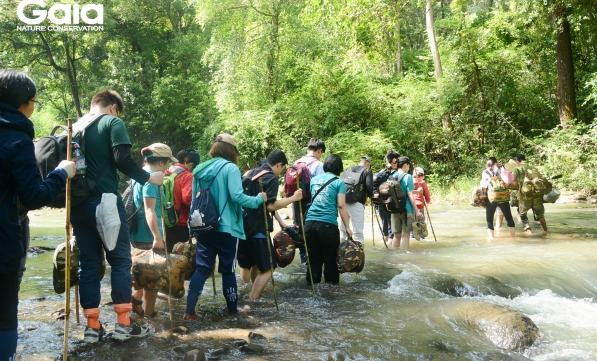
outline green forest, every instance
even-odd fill
[[[434,187],[445,187],[478,178],[488,155],[504,162],[522,152],[548,176],[564,174],[558,185],[567,190],[594,193],[597,156],[597,1],[588,0],[146,0],[46,1],[46,9],[53,4],[103,4],[103,32],[18,31],[17,7],[21,1],[4,0],[0,2],[0,67],[23,70],[37,82],[39,104],[32,118],[40,138],[68,117],[75,119],[86,113],[92,94],[107,87],[122,94],[126,107],[124,117],[135,151],[156,141],[170,145],[174,152],[187,147],[197,148],[204,160],[216,134],[229,132],[238,138],[242,170],[248,169],[274,149],[283,149],[291,161],[303,154],[309,138],[316,137],[325,140],[328,154],[341,154],[346,166],[353,166],[363,154],[372,157],[375,170],[383,167],[385,151],[392,148],[427,169],[427,178]],[[34,5],[24,8],[27,14],[40,7]]]

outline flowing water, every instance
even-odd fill
[[[229,318],[223,316],[224,299],[221,293],[221,280],[216,276],[216,297],[209,279],[199,302],[199,312],[204,320],[188,324],[189,334],[171,335],[167,300],[159,300],[155,308],[162,312],[158,319],[147,321],[155,331],[149,338],[122,343],[106,340],[91,348],[81,343],[85,319],[77,326],[73,309],[69,334],[71,359],[92,360],[182,360],[187,350],[198,349],[209,353],[212,360],[525,360],[597,360],[597,250],[596,207],[585,204],[546,205],[549,236],[539,236],[540,226],[535,224],[533,236],[522,235],[517,224],[517,238],[509,238],[507,229],[503,228],[491,243],[486,239],[484,210],[467,206],[431,205],[431,218],[438,240],[434,243],[432,235],[420,243],[411,239],[410,250],[386,250],[375,224],[375,248],[371,241],[371,216],[366,217],[366,266],[361,274],[343,274],[339,285],[317,285],[315,298],[306,284],[298,255],[292,264],[275,272],[275,279],[280,310],[276,313],[271,284],[263,294],[265,300],[252,304],[248,316]],[[19,310],[19,353],[22,360],[50,360],[62,355],[63,322],[55,320],[53,312],[63,307],[64,297],[52,291],[51,251],[30,258],[21,291]],[[461,305],[480,301],[502,305],[528,316],[539,327],[540,335],[532,347],[522,354],[497,347],[481,333],[468,326],[454,311]],[[32,246],[55,246],[62,241],[63,214],[45,210],[44,216],[32,217]],[[465,297],[454,297],[431,288],[432,280],[452,276],[463,283]],[[101,320],[113,329],[115,315],[110,304],[109,269],[102,284]],[[483,291],[488,275],[519,291],[520,295],[513,298],[499,297]],[[265,339],[251,341],[264,347],[263,353],[252,355],[240,351],[233,341],[247,338],[250,331],[262,334]],[[175,326],[182,325],[185,298],[172,301]],[[241,307],[250,287],[240,286]]]

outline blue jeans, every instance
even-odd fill
[[[96,209],[99,203],[85,202],[71,208],[71,220],[79,249],[80,259],[79,292],[81,305],[84,309],[99,308],[101,296],[100,291],[100,272],[102,265],[102,253],[103,243],[96,227]],[[126,214],[122,203],[118,203],[117,207],[121,223],[116,246],[112,251],[106,251],[106,259],[111,267],[111,284],[112,288],[111,295],[114,304],[131,303],[132,288],[131,268],[132,264],[131,255],[131,248]]]
[[[226,301],[229,313],[233,314],[237,312],[237,286],[235,273],[236,263],[236,256],[238,244],[238,238],[232,236],[228,233],[220,232],[210,232],[201,234],[195,233],[197,244],[196,259],[197,267],[195,272],[190,281],[186,309],[186,314],[194,314],[196,305],[205,283],[210,276],[217,255],[219,258],[218,272],[222,274],[222,288]]]

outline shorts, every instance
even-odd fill
[[[151,242],[140,242],[132,241],[131,239],[131,246],[137,249],[144,250],[151,250],[153,247],[153,241]]]
[[[395,213],[391,214],[391,225],[392,231],[395,235],[403,233],[410,233],[412,230],[412,224],[414,220],[415,214],[406,212],[408,213]]]
[[[261,234],[251,237],[247,241],[239,240],[237,257],[239,266],[242,268],[249,269],[256,264],[260,272],[264,272],[271,269],[273,264],[274,270],[277,266],[273,245],[270,242],[271,252],[271,259],[270,256],[270,251],[267,244],[267,238]]]

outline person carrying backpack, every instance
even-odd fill
[[[217,224],[215,229],[209,228],[194,233],[197,242],[196,261],[196,270],[190,281],[184,320],[189,321],[200,317],[196,312],[195,308],[206,281],[210,275],[217,255],[219,259],[218,271],[222,274],[222,290],[226,300],[228,313],[232,315],[247,312],[246,308],[240,310],[236,308],[238,299],[235,272],[237,251],[239,239],[246,239],[243,222],[243,213],[241,207],[256,209],[267,200],[267,193],[263,192],[253,196],[248,196],[243,193],[240,171],[238,167],[238,152],[236,139],[231,134],[220,134],[216,138],[209,155],[212,159],[197,166],[193,172],[193,198],[194,202],[189,220],[189,227],[203,227],[204,219],[214,219],[214,214],[204,214],[207,208],[200,210],[195,210],[196,201],[204,201],[215,206]],[[206,195],[211,195],[211,199],[205,200]]]
[[[358,165],[350,168],[342,174],[341,178],[345,183],[347,191],[346,196],[346,206],[349,217],[352,223],[353,235],[353,239],[358,242],[364,243],[364,235],[363,233],[364,227],[365,205],[367,197],[373,198],[373,175],[371,171],[371,161],[368,156],[361,157]],[[340,223],[340,238],[345,239],[347,235],[344,223]]]
[[[497,159],[493,157],[489,157],[486,164],[486,168],[483,172],[480,186],[488,188],[488,199],[486,205],[486,219],[488,240],[494,239],[494,229],[493,220],[497,210],[501,211],[501,218],[505,218],[512,238],[515,236],[515,223],[512,216],[509,202],[510,198],[509,191],[503,188],[513,182],[513,175],[503,166],[497,163]],[[500,220],[500,214],[498,214],[498,229],[504,219]],[[503,193],[503,198],[499,195]]]
[[[192,188],[193,178],[190,167],[193,167],[199,163],[199,154],[192,149],[185,149],[178,152],[176,156],[178,160],[165,171],[164,189],[165,195],[164,201],[167,213],[166,218],[166,234],[168,242],[167,246],[170,253],[175,243],[182,242],[187,242],[190,237],[188,222],[192,199]],[[175,224],[170,224],[169,218],[174,217]]]
[[[385,207],[379,203],[379,186],[386,181],[396,172],[397,168],[398,158],[400,157],[399,153],[394,150],[388,150],[388,151],[385,157],[386,163],[386,167],[373,176],[373,199],[374,204],[377,204],[377,209],[382,222],[382,232],[385,243],[392,243],[394,238],[391,226],[391,213],[387,211]]]
[[[401,201],[404,202],[404,208],[402,212],[392,213],[391,216],[392,230],[395,236],[393,241],[390,245],[395,248],[400,247],[406,250],[409,246],[410,234],[412,230],[412,223],[417,219],[423,219],[423,212],[417,208],[413,191],[415,190],[412,176],[408,174],[411,164],[410,158],[402,155],[398,160],[398,170],[392,177],[400,183],[404,197]]]
[[[16,360],[16,349],[17,345],[19,272],[21,271],[21,263],[26,255],[23,242],[23,225],[20,220],[16,197],[28,209],[37,209],[51,202],[65,186],[67,177],[72,178],[75,174],[75,163],[68,161],[63,161],[42,181],[35,155],[33,139],[35,135],[33,124],[29,118],[35,110],[36,98],[36,87],[32,79],[25,74],[14,70],[0,69],[0,220],[0,288],[2,292],[0,299],[0,360]]]
[[[101,118],[88,127],[85,131],[84,139],[86,144],[85,157],[87,178],[97,181],[93,193],[82,202],[71,208],[71,221],[80,252],[80,272],[79,285],[80,303],[87,321],[87,326],[84,333],[84,343],[97,343],[103,335],[105,331],[99,320],[100,312],[99,306],[101,298],[100,287],[100,269],[102,265],[102,247],[106,250],[106,259],[111,268],[111,295],[114,309],[117,314],[117,320],[111,339],[124,341],[133,338],[149,336],[148,326],[142,326],[130,319],[129,314],[132,308],[131,246],[126,213],[119,191],[119,179],[118,170],[141,184],[149,183],[160,186],[163,182],[163,172],[154,172],[150,175],[131,158],[130,151],[132,145],[124,123],[121,117],[124,111],[124,103],[119,94],[111,90],[102,90],[92,97],[89,116],[95,114],[104,114]],[[111,193],[117,196],[117,208],[121,223],[115,248],[109,252],[104,246],[96,224],[96,210],[100,203],[103,193]]]
[[[325,173],[323,169],[323,164],[320,160],[326,149],[325,143],[319,139],[314,138],[309,141],[307,149],[307,154],[296,161],[293,167],[304,167],[307,171],[302,179],[303,183],[310,182],[310,180],[317,176]],[[311,203],[311,198],[309,192],[309,183],[300,185],[304,192],[301,204],[303,215],[303,220]],[[300,228],[301,222],[299,209],[299,202],[293,202],[293,220],[296,228]],[[298,246],[302,264],[306,264],[306,255],[304,245]],[[291,171],[291,167],[289,167],[286,172],[285,182],[286,180],[285,191],[286,198],[292,196],[292,193],[286,191],[289,181],[289,177],[288,176]],[[296,230],[301,233],[300,229]]]
[[[541,193],[539,189],[539,183],[543,187],[551,189],[551,185],[538,171],[533,165],[527,163],[525,155],[519,153],[516,157],[516,164],[518,164],[512,171],[519,188],[518,196],[519,202],[519,211],[523,226],[524,231],[528,234],[532,233],[527,214],[531,208],[535,216],[541,224],[544,236],[548,231],[544,215],[545,211],[543,199],[543,194],[549,193],[549,191]]]
[[[265,232],[273,232],[273,220],[270,213],[285,207],[291,203],[300,201],[302,197],[302,190],[297,188],[292,197],[277,200],[278,190],[278,178],[283,172],[288,162],[284,153],[279,150],[274,150],[268,155],[265,163],[246,173],[243,177],[243,186],[245,194],[249,196],[254,196],[259,194],[261,190],[259,183],[260,178],[263,185],[263,189],[267,194],[266,205],[269,229],[265,228],[263,204],[256,209],[248,209],[244,212],[251,212],[243,221],[245,232],[250,228],[250,233],[246,233],[247,239],[239,241],[238,252],[238,260],[241,278],[245,283],[253,282],[252,290],[248,298],[252,302],[258,298],[272,276],[272,270],[277,267],[273,244],[267,245],[268,240]],[[249,217],[252,224],[246,224]]]
[[[338,284],[340,275],[336,261],[337,254],[340,243],[340,237],[337,218],[340,213],[341,222],[346,224],[348,237],[352,237],[353,233],[350,228],[348,214],[345,201],[346,189],[345,183],[338,178],[343,169],[342,160],[340,156],[333,154],[326,158],[324,165],[325,173],[313,178],[311,184],[311,191],[313,195],[313,202],[306,215],[305,228],[306,240],[309,252],[310,268],[307,269],[306,276],[307,284],[311,285],[311,270],[313,283],[320,283],[323,275],[326,283]]]

